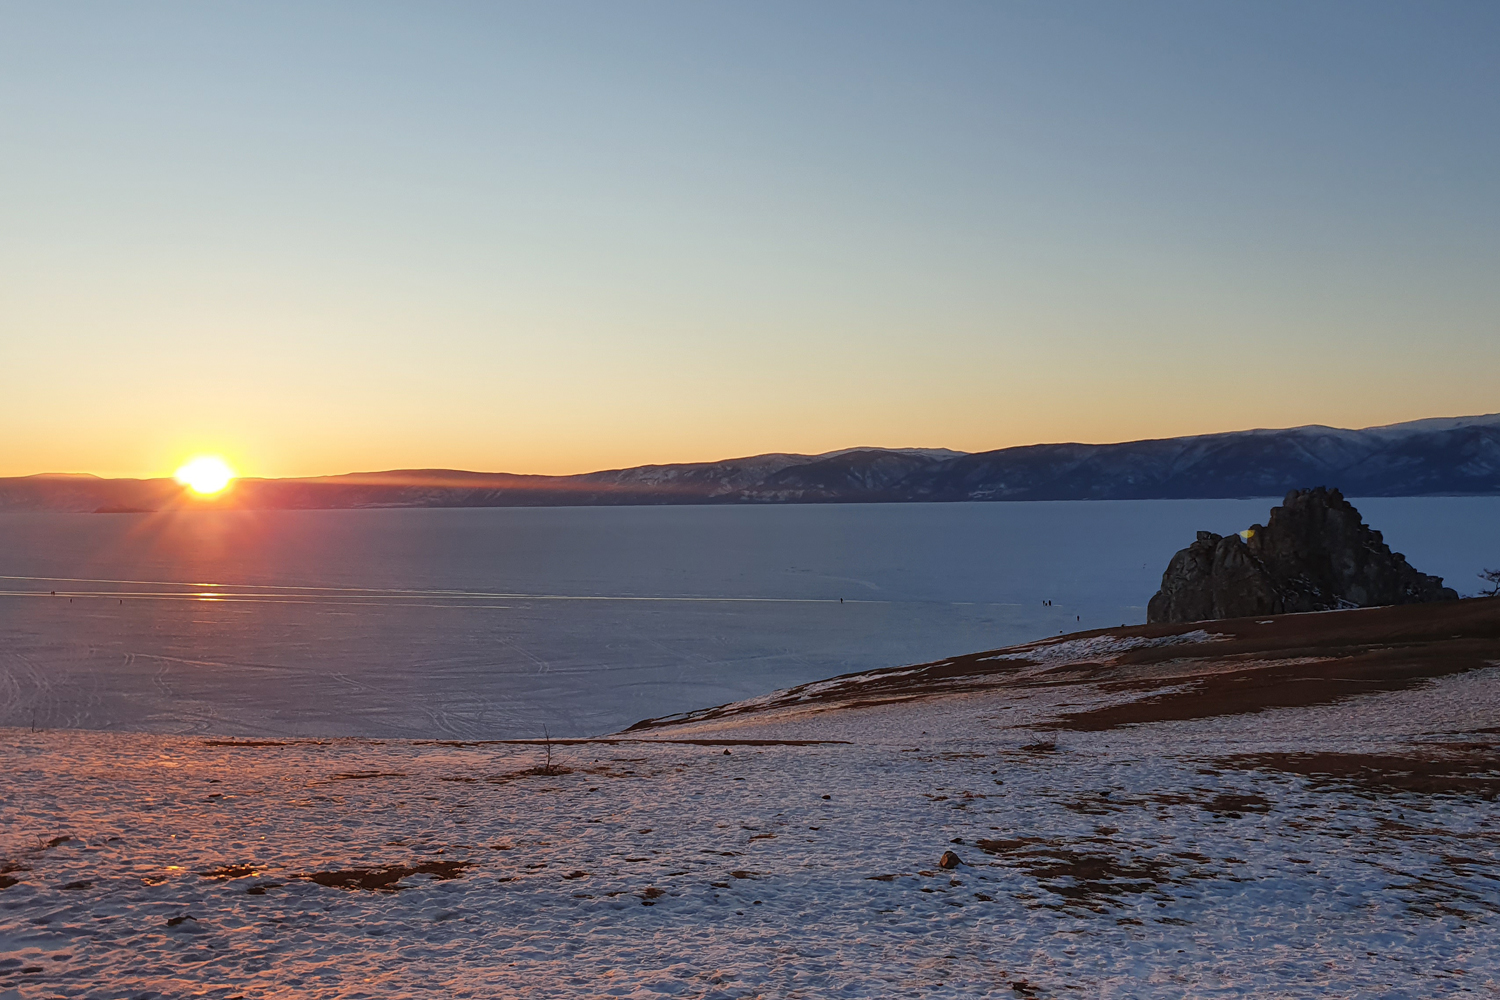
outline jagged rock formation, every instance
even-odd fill
[[[1255,525],[1243,533],[1225,537],[1199,530],[1196,542],[1176,553],[1163,577],[1161,590],[1149,601],[1147,622],[1181,622],[1458,599],[1455,590],[1442,586],[1442,579],[1419,572],[1385,544],[1380,533],[1364,524],[1356,508],[1336,489],[1315,488],[1289,492],[1281,505],[1271,510],[1268,526]]]

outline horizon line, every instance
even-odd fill
[[[780,457],[820,460],[863,451],[876,451],[892,453],[924,453],[945,452],[955,458],[1040,447],[1103,447],[1248,434],[1319,430],[1361,433],[1449,422],[1459,425],[1473,421],[1500,422],[1500,412],[1478,414],[1427,417],[1355,428],[1316,423],[1279,427],[1257,427],[1192,434],[1098,442],[1070,441],[1042,441],[971,452],[945,447],[863,445],[813,453],[773,451],[695,461],[657,462],[585,470],[571,473],[519,473],[432,466],[410,467],[286,476],[258,475],[235,475],[235,481],[287,481],[336,479],[360,476],[378,476],[443,473],[477,476],[500,476],[530,479],[564,479],[641,469],[699,466],[746,461],[759,458]],[[69,478],[108,481],[133,480],[145,482],[174,478],[172,473],[153,475],[102,475],[90,472],[44,471],[0,478],[5,479]]]

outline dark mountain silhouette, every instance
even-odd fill
[[[885,502],[1269,497],[1312,485],[1337,486],[1347,496],[1500,495],[1500,415],[1431,419],[1354,431],[1321,426],[1237,432],[1106,445],[1064,444],[1036,445],[969,454],[940,449],[855,448],[820,455],[770,454],[705,463],[645,466],[568,476],[543,476],[439,470],[398,470],[301,479],[243,479],[215,504],[254,508],[452,507],[759,503]],[[153,510],[193,503],[173,480],[109,480],[86,476],[34,476],[0,480],[0,511]]]

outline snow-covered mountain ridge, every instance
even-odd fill
[[[447,507],[751,503],[929,502],[1013,500],[1176,499],[1279,496],[1294,488],[1327,485],[1352,496],[1500,495],[1500,414],[1431,419],[1353,430],[1314,425],[1283,429],[1262,429],[1101,445],[1067,443],[1024,446],[971,454],[942,449],[855,448],[814,455],[776,453],[701,463],[652,465],[567,476],[546,476],[437,470],[399,470],[304,479],[241,480],[224,503],[257,508]],[[0,511],[154,510],[179,503],[181,490],[172,480],[106,480],[89,477],[37,476],[0,480]]]

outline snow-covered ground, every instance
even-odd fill
[[[554,744],[550,771],[540,745],[348,740],[251,742],[162,735],[0,730],[0,952],[0,997],[957,997],[1419,997],[1500,995],[1500,721],[1500,667],[1445,676],[1415,687],[1323,704],[1080,732],[1051,726],[1060,717],[1143,695],[1086,681],[1009,685],[857,708],[781,707],[607,740]],[[1095,665],[1132,646],[1081,640]]]

